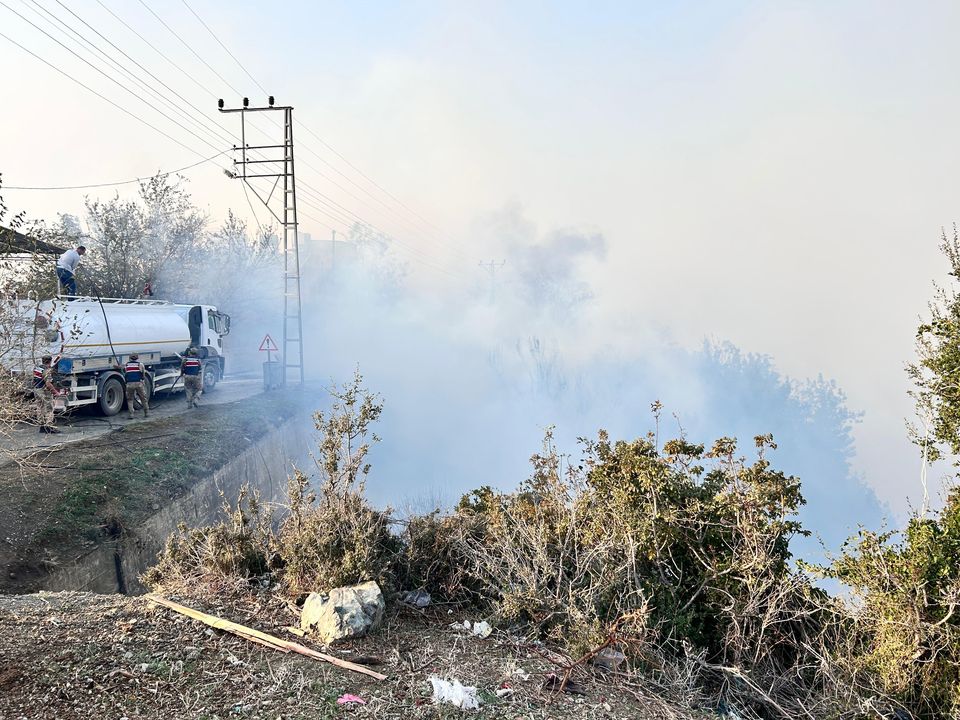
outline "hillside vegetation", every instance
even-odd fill
[[[729,437],[707,446],[682,438],[658,443],[655,435],[617,442],[601,431],[595,439],[582,441],[582,456],[577,461],[559,454],[548,431],[541,451],[532,456],[532,475],[511,493],[482,487],[464,497],[454,510],[404,518],[371,506],[364,497],[367,453],[383,403],[356,376],[345,388],[334,388],[332,409],[314,415],[320,438],[315,486],[301,472],[289,480],[289,512],[276,524],[254,495],[245,494],[218,526],[188,530],[170,538],[164,555],[144,579],[157,590],[202,600],[260,593],[266,587],[296,603],[308,592],[374,579],[394,598],[400,590],[425,589],[438,600],[490,616],[498,626],[563,652],[579,670],[599,653],[621,653],[630,677],[644,679],[692,709],[733,707],[742,718],[855,718],[884,717],[951,718],[960,710],[956,602],[960,522],[955,498],[937,518],[914,518],[903,535],[864,532],[828,567],[812,568],[791,561],[790,540],[805,532],[794,516],[803,502],[800,481],[773,468],[770,457],[777,445],[770,436],[757,437],[748,458]],[[853,604],[817,588],[814,581],[824,577],[842,580],[859,600]]]

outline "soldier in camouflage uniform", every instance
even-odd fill
[[[61,432],[55,426],[53,396],[57,391],[53,381],[52,356],[44,356],[41,360],[41,366],[34,368],[33,377],[34,394],[37,400],[37,408],[40,433],[56,434]]]
[[[197,407],[196,399],[202,391],[202,363],[197,357],[196,348],[190,347],[185,351],[185,356],[182,361],[180,371],[184,379],[184,386],[188,408],[192,408]]]
[[[123,369],[125,378],[125,392],[129,419],[133,419],[137,401],[139,400],[145,418],[149,416],[149,405],[144,383],[146,376],[146,368],[139,360],[138,354],[132,353]]]

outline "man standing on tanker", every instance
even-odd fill
[[[57,434],[61,432],[55,426],[53,397],[57,390],[53,383],[52,356],[42,356],[41,361],[41,367],[34,367],[34,394],[38,401],[39,433]]]
[[[186,349],[185,356],[181,363],[181,367],[180,371],[184,379],[184,385],[188,407],[197,407],[196,399],[199,393],[202,392],[202,365],[200,360],[196,357],[197,353],[195,348],[191,346]]]
[[[70,249],[63,253],[58,260],[56,266],[56,271],[60,284],[67,295],[72,296],[76,296],[77,292],[75,277],[75,270],[86,250],[84,246],[80,245],[75,249]]]
[[[138,398],[142,404],[144,417],[148,417],[149,413],[148,401],[143,382],[146,375],[146,368],[139,360],[138,354],[132,353],[124,367],[126,389],[126,397],[129,420],[134,418],[135,403]]]

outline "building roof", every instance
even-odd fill
[[[17,231],[0,226],[0,255],[5,255],[31,253],[37,253],[47,255],[59,255],[65,252],[64,248],[32,238]]]

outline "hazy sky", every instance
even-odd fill
[[[745,3],[375,2],[230,2],[187,0],[253,76],[281,102],[296,106],[298,174],[304,185],[302,227],[318,239],[330,234],[317,192],[398,237],[425,292],[455,276],[480,277],[479,259],[502,259],[504,242],[478,230],[479,219],[516,205],[542,234],[563,227],[604,234],[607,256],[593,265],[595,345],[609,344],[641,353],[652,327],[693,348],[707,335],[771,357],[778,368],[793,376],[835,378],[864,417],[857,431],[857,470],[897,512],[919,496],[919,460],[904,438],[903,421],[910,411],[902,365],[911,358],[915,324],[931,293],[930,281],[946,271],[936,249],[940,228],[958,219],[955,71],[960,55],[955,38],[960,7],[952,3],[814,2]],[[0,167],[5,185],[49,186],[109,182],[188,165],[228,145],[197,129],[208,145],[161,117],[145,100],[172,112],[111,69],[115,85],[1,5],[0,31],[187,145],[194,153],[135,120],[0,38],[5,110],[0,115]],[[104,4],[187,72],[182,74],[93,0],[38,0],[40,5],[107,47],[64,8],[68,7],[182,96],[214,122],[235,131],[238,117],[216,115],[216,98],[240,99],[202,60],[257,104],[264,94],[179,0],[147,3],[198,55],[179,42],[139,1],[102,0]],[[250,218],[242,188],[210,163],[187,172],[194,197],[218,220],[229,206]],[[81,211],[84,191],[32,192],[5,190],[7,204],[36,218]],[[333,155],[303,124],[432,225],[428,228]],[[32,0],[1,0],[73,48]]]

